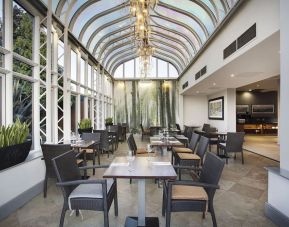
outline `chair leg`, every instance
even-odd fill
[[[59,227],[63,227],[64,221],[66,211],[65,204],[62,209],[60,220],[60,222]]]
[[[162,207],[162,216],[165,216],[165,209],[166,211],[165,203],[166,199],[165,194],[165,186],[163,186],[163,194]]]
[[[104,211],[104,225],[105,227],[109,227],[109,222],[108,215],[108,211]]]
[[[209,208],[211,214],[213,225],[213,227],[217,227],[217,224],[214,210],[213,205],[213,203],[211,202],[209,202],[209,206],[210,210]]]
[[[95,165],[95,151],[94,149],[93,156],[93,165]],[[93,168],[93,175],[95,175],[95,168]]]
[[[130,184],[132,184],[132,179],[130,177]]]
[[[48,178],[46,174],[45,176],[43,188],[43,195],[45,199],[47,195],[47,184]]]
[[[205,219],[206,215],[205,211],[203,211],[202,218]]]
[[[79,210],[76,210],[76,216],[78,217],[80,213]]]
[[[114,201],[114,208],[115,216],[118,216],[118,200],[117,191],[115,192]]]
[[[167,207],[166,212],[166,227],[170,227],[171,215],[171,213],[169,209],[171,209]]]
[[[244,158],[243,151],[241,152],[242,160],[242,164],[244,164]]]

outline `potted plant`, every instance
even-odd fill
[[[0,170],[2,170],[18,164],[24,161],[27,157],[30,151],[31,145],[32,144],[31,140],[27,140],[27,138],[29,134],[29,128],[27,124],[25,123],[21,123],[19,119],[20,118],[17,118],[15,123],[11,125],[5,127],[5,126],[0,127]]]
[[[78,132],[80,134],[87,132],[90,133],[92,132],[91,119],[87,118],[85,118],[81,120],[78,124],[79,127]]]
[[[113,118],[111,117],[109,117],[105,119],[105,126],[113,125]]]

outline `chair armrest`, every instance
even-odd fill
[[[56,183],[57,186],[69,186],[83,184],[104,184],[106,183],[106,179],[100,179],[98,180],[77,180],[73,181],[59,182]]]
[[[173,182],[168,182],[168,184],[171,188],[172,185],[183,185],[194,186],[208,188],[215,189],[219,189],[220,187],[219,185],[211,184],[204,183],[195,181],[171,181]]]
[[[80,152],[76,152],[78,153],[74,156],[77,158],[81,155],[83,154],[83,156],[86,152],[87,151],[83,149],[84,150],[81,150]]]
[[[82,166],[78,168],[81,170],[89,169],[100,168],[107,168],[110,166],[108,165],[93,165],[91,166]]]

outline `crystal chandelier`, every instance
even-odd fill
[[[135,44],[138,50],[139,61],[141,67],[140,71],[141,73],[140,77],[147,77],[150,70],[151,61],[151,57],[154,52],[154,47],[150,43],[150,36],[151,32],[150,21],[150,8],[154,8],[158,1],[159,0],[130,0],[130,13],[132,18],[135,18],[135,22],[133,31]]]

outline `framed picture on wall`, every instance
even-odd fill
[[[236,105],[236,113],[239,114],[246,114],[250,112],[250,110],[249,105]]]
[[[224,118],[224,96],[212,99],[211,98],[208,102],[208,118],[212,120],[223,120]]]
[[[270,105],[252,105],[252,114],[274,114],[274,105],[272,104]]]

